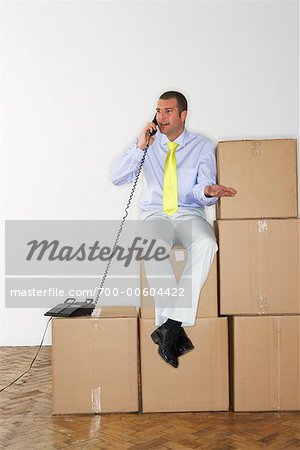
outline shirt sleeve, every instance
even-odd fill
[[[133,182],[136,176],[139,166],[144,154],[143,150],[139,149],[137,146],[138,139],[122,154],[120,158],[115,161],[112,167],[111,173],[112,179],[113,184],[120,185]]]
[[[193,194],[196,201],[202,206],[210,206],[218,202],[218,197],[206,197],[204,192],[205,187],[209,185],[216,185],[216,160],[215,151],[216,153],[215,145],[212,141],[208,141],[205,145],[201,152],[200,158],[200,162],[198,170],[197,178],[197,182],[193,188]]]

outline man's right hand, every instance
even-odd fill
[[[221,185],[209,185],[205,187],[204,191],[204,195],[207,197],[232,197],[236,195],[238,191],[234,188]]]
[[[147,144],[151,145],[154,141],[155,140],[155,136],[150,136],[150,132],[156,130],[157,128],[157,126],[152,122],[148,122],[148,123],[142,131],[139,137],[138,143],[137,145],[141,150],[145,150],[147,146]]]

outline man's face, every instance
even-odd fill
[[[160,131],[167,136],[170,140],[175,139],[181,134],[184,129],[184,124],[187,113],[187,111],[183,111],[180,115],[176,98],[172,98],[167,100],[159,99],[156,109],[157,113],[156,117]]]

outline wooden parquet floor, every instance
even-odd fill
[[[43,347],[31,372],[8,389],[0,394],[0,447],[17,450],[62,449],[66,448],[87,450],[98,449],[162,450],[197,449],[227,450],[236,449],[300,449],[300,413],[295,412],[247,413],[220,412],[212,413],[129,414],[51,416],[51,374],[50,347]],[[0,347],[0,388],[7,384],[27,368],[36,351],[36,347]]]

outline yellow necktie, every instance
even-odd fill
[[[177,178],[177,165],[175,151],[179,145],[175,142],[168,142],[167,144],[169,151],[166,160],[164,170],[163,195],[163,209],[166,214],[171,215],[175,213],[178,208],[178,201]]]

